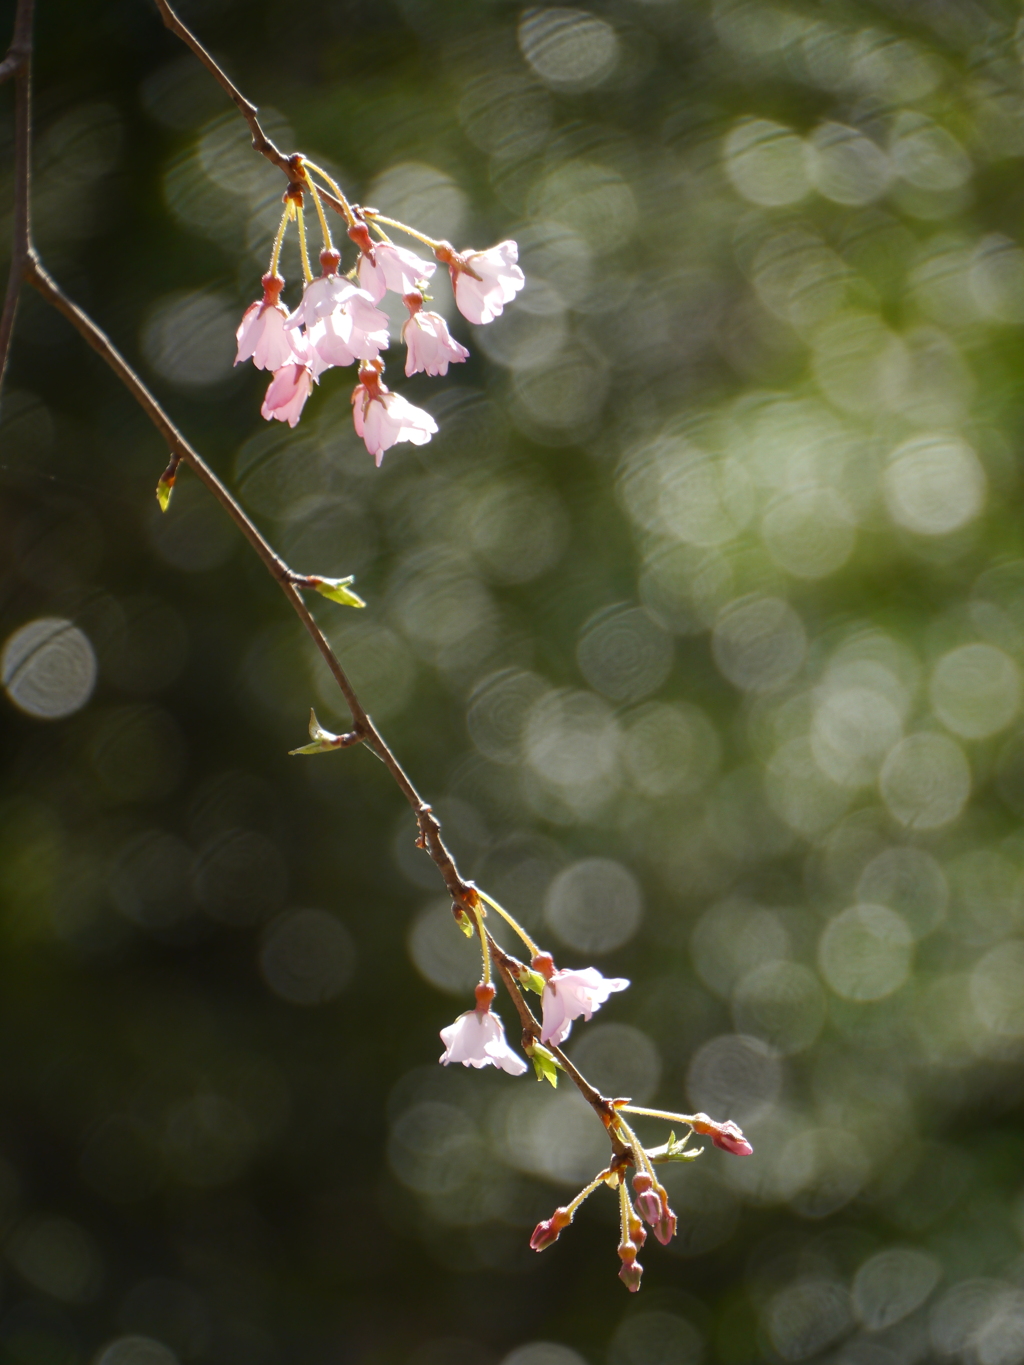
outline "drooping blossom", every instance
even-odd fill
[[[472,323],[481,324],[489,323],[502,313],[504,304],[511,302],[525,283],[524,274],[517,264],[518,250],[515,241],[507,240],[483,252],[468,250],[458,254],[446,248],[444,243],[438,254],[448,261],[455,301],[461,313]]]
[[[732,1120],[718,1122],[701,1113],[689,1117],[689,1121],[695,1133],[711,1137],[713,1145],[734,1155],[744,1156],[753,1154],[753,1148],[738,1125]]]
[[[333,366],[346,367],[360,360],[374,360],[389,345],[388,316],[377,308],[366,291],[346,282],[344,288],[334,294],[335,305],[332,311],[322,314],[306,331],[314,374],[318,377],[323,370]]]
[[[312,391],[313,377],[308,364],[304,361],[294,361],[288,363],[276,371],[268,388],[260,413],[265,419],[286,422],[293,428],[297,425],[306,401]]]
[[[399,394],[393,393],[381,382],[378,369],[370,363],[359,370],[359,381],[352,394],[354,427],[379,468],[385,451],[398,442],[408,441],[417,445],[425,444],[439,428],[429,413],[413,406]]]
[[[430,279],[436,269],[436,263],[422,259],[409,249],[389,243],[378,242],[373,245],[374,260],[365,253],[361,255],[358,269],[360,286],[370,294],[373,302],[379,303],[389,289],[396,294],[404,295],[416,290],[419,283]]]
[[[626,989],[630,983],[628,979],[604,977],[597,969],[592,967],[577,970],[555,969],[550,954],[540,954],[533,959],[532,967],[546,979],[542,997],[542,1023],[541,1042],[559,1045],[568,1037],[573,1020],[581,1016],[589,1021],[595,1011],[603,1005],[612,993]]]
[[[422,311],[423,297],[418,291],[411,291],[402,297],[411,315],[402,327],[402,339],[407,347],[405,372],[407,376],[422,371],[431,376],[446,375],[450,363],[464,362],[469,356],[468,350],[450,336],[445,319],[437,313]]]
[[[476,988],[477,1007],[461,1015],[449,1026],[441,1030],[440,1035],[446,1049],[439,1060],[443,1065],[458,1062],[478,1069],[492,1064],[512,1075],[523,1075],[527,1070],[527,1063],[512,1050],[506,1039],[502,1022],[489,1008],[496,992],[493,986],[481,985]]]
[[[262,279],[264,294],[262,300],[253,302],[247,309],[236,332],[238,345],[235,365],[251,358],[256,368],[275,371],[291,362],[301,360],[293,344],[293,337],[286,328],[287,311],[279,300],[285,281],[280,275],[266,273]]]

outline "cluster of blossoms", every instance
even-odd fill
[[[448,266],[455,302],[462,315],[475,325],[492,322],[525,284],[515,241],[506,241],[485,251],[457,251],[447,242],[433,240],[369,209],[353,210],[341,196],[349,219],[348,235],[360,250],[357,264],[348,274],[340,275],[341,255],[333,246],[317,190],[309,174],[313,163],[299,161],[295,169],[305,178],[289,188],[268,272],[262,277],[263,297],[248,306],[237,332],[236,364],[248,360],[273,374],[261,410],[264,418],[296,425],[313,387],[326,369],[358,365],[358,380],[352,395],[354,427],[379,467],[385,451],[398,442],[426,443],[437,430],[433,417],[384,385],[382,352],[389,347],[389,317],[379,306],[388,291],[400,295],[409,314],[400,334],[406,347],[405,374],[446,375],[449,364],[465,362],[470,352],[452,337],[441,314],[424,309],[426,289],[439,261]],[[285,282],[277,268],[284,233],[291,220],[297,221],[306,281],[301,301],[291,313],[280,301]],[[308,263],[302,214],[303,191],[311,191],[324,235],[320,277],[313,278]],[[388,239],[379,223],[401,227],[431,247],[436,260],[427,260]],[[368,223],[372,224],[382,240],[371,239]]]
[[[385,386],[381,353],[389,347],[388,316],[379,306],[389,290],[401,297],[409,315],[401,330],[406,349],[406,374],[444,375],[450,364],[466,361],[469,352],[451,336],[442,316],[424,309],[425,292],[438,262],[448,265],[456,307],[473,324],[491,323],[524,285],[515,242],[507,241],[485,251],[461,251],[366,208],[353,209],[327,174],[299,156],[290,159],[296,178],[285,194],[285,209],[263,285],[263,297],[248,308],[238,330],[237,363],[247,360],[272,373],[261,415],[296,426],[313,385],[327,368],[358,365],[358,378],[352,396],[354,427],[379,467],[385,451],[400,440],[423,445],[438,430],[431,416]],[[625,978],[606,978],[595,968],[559,969],[500,904],[469,886],[462,904],[452,904],[456,920],[466,934],[479,936],[484,968],[473,1006],[440,1032],[445,1049],[439,1061],[477,1068],[492,1066],[518,1077],[529,1071],[528,1062],[509,1045],[501,1020],[493,1011],[492,960],[496,962],[523,1024],[522,1046],[538,1077],[557,1086],[559,1070],[569,1075],[605,1126],[612,1148],[611,1162],[574,1199],[536,1227],[530,1246],[539,1251],[552,1244],[588,1195],[605,1183],[618,1191],[621,1216],[620,1277],[632,1292],[639,1288],[642,1269],[637,1259],[649,1226],[663,1244],[675,1235],[677,1220],[654,1168],[660,1162],[694,1159],[702,1150],[686,1148],[692,1133],[709,1135],[715,1145],[736,1155],[750,1155],[752,1148],[734,1123],[640,1108],[623,1099],[608,1099],[594,1090],[561,1050],[577,1018],[589,1021],[611,996],[631,985]],[[334,247],[312,171],[329,183],[348,222],[348,236],[360,250],[357,264],[345,276],[340,273],[341,255]],[[306,282],[299,305],[290,314],[280,301],[284,281],[276,271],[285,230],[295,220]],[[688,1131],[681,1142],[671,1133],[662,1148],[645,1149],[630,1124],[632,1114],[684,1124]],[[499,913],[530,951],[529,967],[504,953],[485,927],[485,903]],[[313,278],[308,259],[301,201],[308,190],[317,209],[324,241],[320,277]],[[310,743],[292,753],[319,753],[346,746],[358,735],[331,735],[310,715]],[[350,606],[364,605],[350,590],[351,581],[307,577],[301,583]],[[433,262],[389,241],[380,224],[400,228],[432,248]],[[540,995],[542,1019],[538,1022],[526,1001],[524,990]],[[633,1195],[626,1183],[631,1166]],[[381,240],[371,240],[371,225]]]
[[[603,1184],[617,1190],[620,1206],[619,1276],[632,1293],[639,1288],[643,1269],[636,1258],[647,1237],[645,1223],[661,1243],[668,1244],[676,1233],[677,1219],[654,1167],[661,1162],[695,1160],[703,1149],[687,1149],[688,1138],[695,1133],[709,1136],[716,1147],[735,1155],[751,1155],[753,1148],[734,1121],[716,1122],[703,1113],[684,1115],[633,1106],[629,1100],[587,1096],[608,1131],[612,1146],[612,1161],[568,1204],[537,1225],[529,1244],[538,1252],[554,1243],[585,1199]],[[534,953],[529,968],[500,952],[483,926],[483,906],[475,923],[455,907],[464,931],[479,932],[483,949],[485,979],[476,988],[476,1005],[440,1032],[446,1049],[439,1060],[444,1066],[456,1061],[476,1069],[491,1065],[517,1077],[526,1073],[529,1065],[508,1043],[502,1022],[490,1009],[497,993],[489,978],[489,953],[498,952],[514,991],[519,993],[526,1024],[533,1018],[522,1001],[521,988],[535,990],[541,996],[541,1023],[535,1035],[532,1026],[524,1029],[523,1045],[539,1077],[557,1085],[557,1071],[571,1065],[560,1050],[576,1019],[588,1020],[613,995],[631,984],[624,978],[606,978],[595,968],[557,969],[550,953],[540,952],[507,912],[488,897],[483,897],[514,927]],[[661,1148],[644,1149],[626,1115],[644,1116],[686,1125],[687,1134],[678,1142],[673,1132]],[[634,1167],[632,1198],[627,1183],[628,1167]]]

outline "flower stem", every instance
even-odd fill
[[[686,1123],[692,1127],[695,1116],[689,1116],[682,1114],[625,1104],[619,1107],[619,1112],[623,1112],[660,1119],[672,1122]]]
[[[342,205],[343,213],[350,227],[355,225],[357,221],[355,214],[342,190],[334,179],[317,164],[305,159],[304,166],[313,172],[326,182]],[[307,182],[314,191],[314,198],[316,192],[307,175]]]
[[[611,1168],[607,1168],[602,1171],[565,1206],[565,1212],[572,1216],[578,1208],[612,1173]]]
[[[277,276],[280,254],[289,218],[289,208],[286,207],[276,234],[269,265],[269,274]]]
[[[382,223],[402,231],[429,246],[433,251],[443,244],[399,221],[372,211],[364,210],[365,215],[375,224]]]
[[[520,938],[533,957],[540,951],[537,945],[511,914],[504,909],[500,904],[484,891],[478,888],[479,895],[485,902],[501,916]]]
[[[491,985],[491,958],[488,941],[489,937],[485,928],[481,911],[478,909],[473,912],[476,922],[481,947],[483,970],[482,982],[487,985]]]
[[[333,250],[333,243],[328,224],[317,188],[307,173],[305,182],[310,190],[319,220],[325,249],[329,251]]]
[[[308,255],[302,205],[296,205],[296,217],[302,265],[305,280],[308,284],[313,278]]]

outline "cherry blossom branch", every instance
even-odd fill
[[[266,134],[259,121],[257,107],[245,97],[199,40],[181,20],[166,0],[154,0],[165,27],[188,46],[234,103],[249,127],[253,148],[284,173],[291,183],[302,182],[301,161],[297,154],[284,154]],[[326,190],[321,188],[320,197],[342,216],[346,216],[344,203]]]
[[[31,245],[30,195],[31,167],[31,76],[32,30],[34,0],[18,0],[11,45],[0,69],[0,81],[13,76],[15,81],[14,182],[14,215],[11,256],[7,285],[0,317],[0,387],[4,377],[21,286]]]
[[[420,833],[418,841],[439,868],[452,898],[471,911],[478,902],[476,892],[462,877],[442,838],[440,822],[416,789],[360,701],[348,677],[301,596],[297,585],[308,586],[311,580],[289,568],[268,543],[224,484],[182,435],[151,392],[98,325],[62,291],[42,265],[34,248],[29,247],[24,277],[54,307],[66,317],[85,340],[103,358],[163,436],[173,463],[186,463],[234,521],[280,587],[330,669],[349,708],[355,732],[380,756],[416,815]]]
[[[520,1018],[523,1047],[542,1075],[554,1080],[553,1060],[564,1071],[603,1124],[612,1146],[612,1161],[571,1204],[537,1227],[530,1244],[541,1251],[572,1218],[572,1210],[600,1183],[632,1163],[638,1205],[663,1242],[674,1235],[676,1220],[654,1175],[652,1156],[679,1160],[683,1145],[670,1140],[662,1152],[647,1154],[623,1116],[625,1112],[685,1122],[692,1131],[709,1134],[716,1146],[743,1156],[752,1150],[734,1123],[716,1123],[704,1115],[682,1116],[630,1106],[627,1100],[607,1098],[591,1085],[554,1040],[542,1046],[543,1029],[523,995],[521,981],[542,976],[547,1033],[565,1037],[547,1016],[548,990],[576,990],[568,1015],[563,995],[558,998],[563,1018],[589,1017],[611,990],[622,989],[628,981],[603,982],[595,970],[556,973],[550,954],[539,954],[529,936],[500,905],[463,878],[443,839],[441,824],[379,732],[300,593],[314,589],[354,607],[364,605],[347,587],[351,579],[335,580],[297,573],[279,556],[220,479],[185,438],[145,384],[95,321],[67,296],[44,267],[32,243],[30,207],[31,125],[31,29],[33,0],[18,0],[12,45],[0,69],[0,81],[13,74],[16,81],[15,194],[11,273],[0,319],[0,380],[3,374],[21,283],[27,282],[72,325],[121,382],[165,440],[170,461],[156,488],[161,507],[166,507],[179,465],[186,464],[231,518],[283,592],[338,684],[352,717],[352,731],[340,736],[327,734],[311,714],[311,744],[293,752],[308,753],[365,743],[384,763],[418,820],[417,843],[438,867],[458,914],[476,927],[481,944],[484,982],[477,988],[477,1009],[457,1019],[454,1029],[475,1014],[479,1031],[494,995],[489,964],[493,962]],[[285,198],[300,199],[303,187],[309,187],[320,215],[328,257],[330,234],[301,153],[285,156],[263,133],[256,111],[164,0],[155,0],[166,26],[192,49],[240,110],[252,133],[253,147],[289,177]],[[645,1236],[619,1175],[619,1191],[622,1210],[621,1277],[634,1292],[642,1274],[635,1255]],[[517,932],[533,955],[530,970],[502,950],[484,925],[485,901]],[[431,244],[438,259],[469,278],[485,283],[471,263],[484,262],[487,252],[460,257],[448,243],[437,243],[391,219],[382,219]],[[367,251],[369,238],[365,222],[357,223],[338,186],[339,199],[321,190],[318,194],[349,221],[349,236]],[[499,1021],[491,1021],[491,1045],[507,1048]],[[305,246],[300,202],[295,204],[301,244]],[[513,1075],[525,1069],[521,1059],[511,1057]],[[286,219],[283,220],[272,261],[274,267]],[[521,271],[511,293],[523,285]]]

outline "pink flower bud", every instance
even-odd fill
[[[735,1155],[744,1156],[753,1154],[753,1148],[738,1125],[733,1121],[716,1122],[703,1113],[699,1113],[692,1118],[691,1123],[695,1132],[712,1138],[713,1146]]]
[[[676,1215],[667,1206],[658,1222],[653,1224],[654,1236],[664,1245],[668,1245],[676,1233],[677,1223]]]
[[[571,1221],[571,1216],[564,1207],[555,1210],[551,1218],[540,1222],[535,1229],[530,1240],[531,1249],[539,1252],[556,1241],[564,1227],[568,1226]]]
[[[654,1228],[663,1216],[661,1199],[652,1189],[638,1194],[636,1198],[636,1207],[642,1218]]]
[[[631,1242],[624,1242],[619,1245],[618,1252],[622,1264],[618,1273],[619,1277],[630,1291],[634,1293],[638,1291],[643,1270],[637,1259],[637,1247]]]

